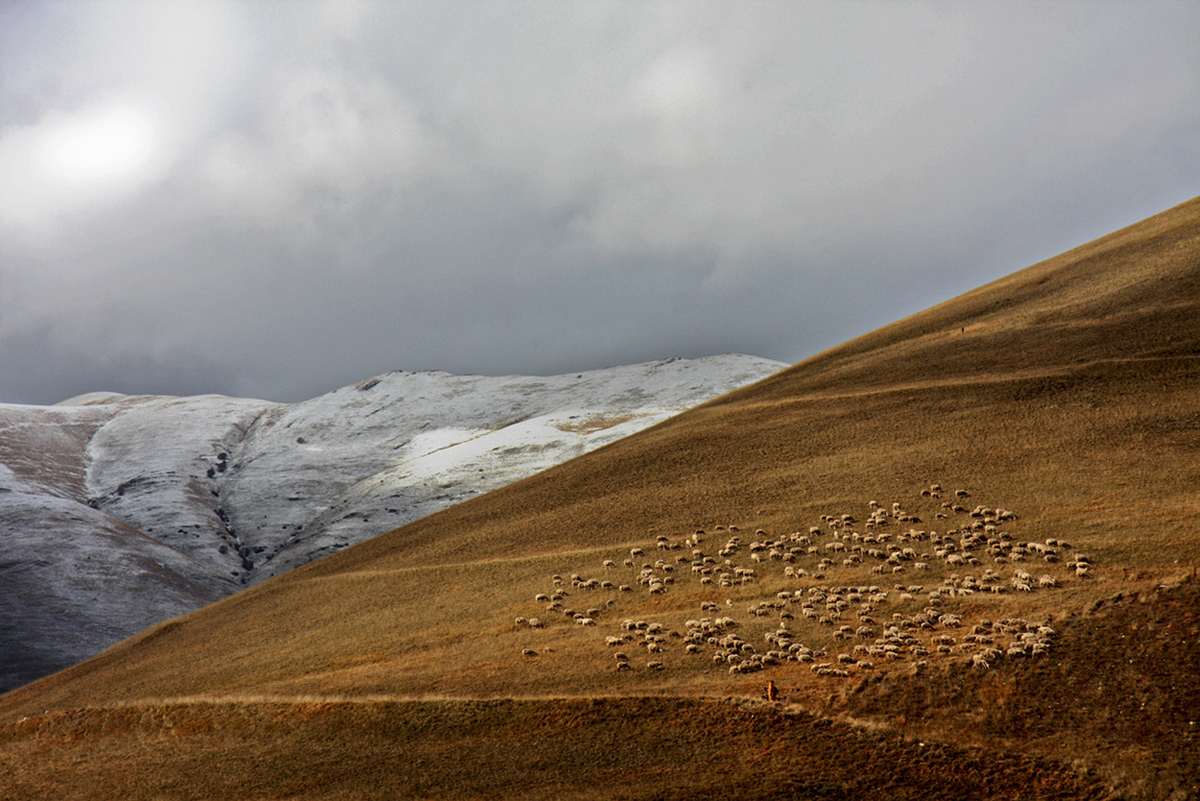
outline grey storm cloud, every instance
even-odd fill
[[[236,395],[295,401],[391,369],[442,369],[459,373],[559,373],[666,357],[741,352],[792,362],[1192,197],[1200,154],[1200,7],[1193,3],[541,2],[145,2],[56,2],[0,5],[0,401],[48,403],[89,391]]]

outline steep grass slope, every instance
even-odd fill
[[[1191,202],[851,342],[624,440],[317,562],[120,644],[94,659],[0,698],[0,745],[9,779],[44,787],[88,762],[82,749],[103,747],[106,763],[91,763],[98,787],[115,773],[149,783],[142,797],[220,797],[183,781],[182,761],[156,773],[154,744],[175,735],[174,715],[189,719],[181,760],[230,748],[280,772],[345,727],[328,753],[375,766],[355,774],[312,769],[292,784],[248,789],[257,797],[366,797],[385,784],[399,796],[709,797],[722,788],[742,797],[854,798],[871,786],[884,797],[1012,798],[1014,785],[1027,797],[1198,797],[1194,712],[1200,705],[1200,625],[1194,613],[1200,533],[1200,200]],[[602,759],[561,737],[578,725],[605,742],[660,748],[672,757],[649,765],[614,745]],[[484,787],[462,776],[463,753],[507,753],[515,765]],[[756,698],[769,678],[783,691],[783,705],[742,706],[729,727],[706,698]],[[510,726],[470,721],[482,699],[518,699]],[[835,748],[796,723],[799,710],[819,711],[837,734]],[[732,778],[703,770],[718,753],[761,768]],[[1127,727],[1130,692],[1153,711]],[[409,729],[382,722],[394,713],[420,720]],[[284,719],[290,735],[277,746],[272,722]],[[209,720],[233,717],[237,734]],[[425,703],[394,712],[402,698]],[[390,785],[391,769],[411,778]]]

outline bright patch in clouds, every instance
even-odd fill
[[[711,104],[717,99],[716,82],[704,58],[699,53],[672,53],[657,60],[636,86],[636,98],[640,106],[647,110],[659,113],[684,115],[702,113],[710,110]]]
[[[44,164],[50,173],[64,181],[85,183],[131,176],[151,163],[157,125],[152,114],[139,106],[127,105],[92,111],[61,122],[46,134],[43,151]]]
[[[160,179],[172,162],[159,117],[145,104],[122,99],[102,101],[69,113],[51,112],[34,125],[11,127],[0,132],[0,227],[16,226],[24,233],[51,232],[79,212],[95,213],[126,199]]]

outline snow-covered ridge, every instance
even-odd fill
[[[729,355],[693,360],[676,359],[552,377],[455,376],[439,372],[390,372],[294,405],[214,396],[178,398],[90,393],[50,407],[0,405],[0,531],[5,552],[0,561],[0,691],[65,666],[163,618],[181,614],[251,584],[577,456],[786,367],[781,363],[749,356]]]

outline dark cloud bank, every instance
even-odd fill
[[[63,3],[0,6],[0,402],[50,403],[88,391],[232,395],[294,401],[394,368],[485,374],[554,374],[660,358],[741,352],[792,362],[1194,196],[1200,100],[1200,8],[1194,4],[552,3],[453,4],[141,2]]]

